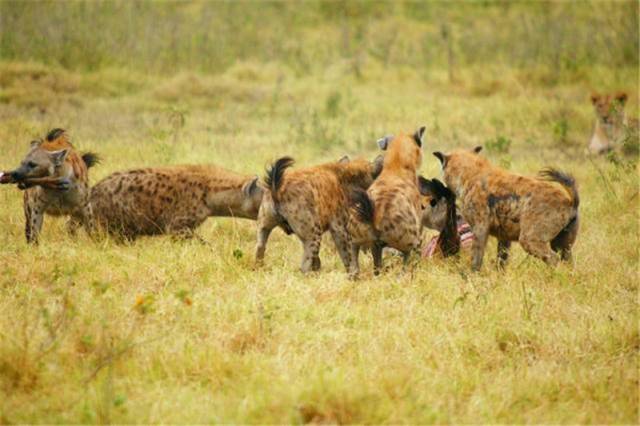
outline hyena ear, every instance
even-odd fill
[[[477,154],[481,152],[483,148],[482,146],[476,146],[473,150],[474,153]]]
[[[42,142],[42,140],[33,140],[30,142],[30,146],[32,149],[38,147]]]
[[[371,164],[372,164],[372,175],[373,179],[376,179],[380,174],[382,172],[384,160],[384,156],[382,155],[378,155]]]
[[[628,97],[626,93],[624,92],[619,92],[615,94],[615,99],[621,103],[623,105],[624,105]]]
[[[66,133],[64,129],[58,128],[54,128],[56,129],[53,129],[48,133],[46,137],[47,141],[53,141],[57,139]]]
[[[438,152],[433,152],[433,155],[439,159],[441,163],[441,165],[443,169],[446,167],[447,161],[448,159],[446,155],[441,152],[437,151]]]
[[[593,104],[595,105],[598,101],[600,99],[600,95],[598,93],[594,92],[590,95],[590,99],[592,103]]]
[[[388,135],[378,140],[377,143],[380,148],[380,149],[385,150],[388,148],[389,143],[393,140],[394,136],[392,135]]]
[[[432,189],[432,182],[429,180],[420,175],[419,177],[418,175],[418,188],[421,195],[425,196],[430,195],[434,195],[434,191]]]
[[[243,194],[248,197],[255,195],[262,192],[262,189],[259,184],[259,178],[260,177],[256,176],[255,177],[243,185],[242,190]]]
[[[342,157],[338,160],[338,163],[342,164],[350,162],[350,157],[347,155],[346,155]]]
[[[65,160],[68,153],[67,149],[57,151],[49,152],[49,157],[50,155],[51,160],[55,166],[59,166],[63,164]]]
[[[424,138],[424,135],[426,128],[425,126],[421,126],[416,132],[413,137],[415,141],[418,145],[420,147],[422,147],[423,142]]]

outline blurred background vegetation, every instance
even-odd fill
[[[472,65],[499,64],[517,68],[545,68],[541,83],[553,83],[560,79],[581,79],[583,67],[597,65],[609,67],[638,66],[638,1],[522,2],[387,2],[371,1],[291,2],[215,1],[192,2],[86,1],[1,1],[0,6],[0,55],[3,60],[34,61],[80,71],[123,67],[161,74],[169,74],[184,70],[221,73],[238,61],[275,62],[287,66],[299,76],[323,71],[337,62],[350,61],[350,72],[361,78],[371,63],[385,67],[404,66],[420,68],[427,80],[431,69],[451,68],[451,78],[455,80],[457,69]]]

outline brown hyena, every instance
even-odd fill
[[[445,181],[461,202],[462,214],[471,227],[476,238],[473,245],[473,270],[480,270],[488,236],[493,234],[498,240],[498,252],[499,266],[506,262],[511,241],[518,241],[527,253],[539,258],[552,265],[557,263],[557,251],[563,260],[570,260],[572,247],[577,235],[579,223],[578,215],[579,197],[575,180],[569,175],[553,169],[542,170],[539,178],[520,176],[491,165],[488,160],[479,155],[481,146],[471,150],[456,150],[448,154],[437,152],[433,153],[441,162]]]
[[[89,192],[88,169],[98,162],[98,157],[92,153],[78,154],[69,140],[68,134],[62,129],[54,129],[48,133],[45,139],[32,141],[30,151],[17,169],[3,174],[0,183],[17,183],[20,189],[24,189],[25,234],[28,243],[37,243],[42,226],[44,214],[56,216],[69,215],[68,229],[73,235],[80,224],[91,234],[93,227],[92,209],[89,201]]]
[[[256,219],[263,192],[258,183],[258,178],[235,173],[216,166],[204,165],[185,165],[169,167],[139,169],[114,173],[101,181],[92,188],[91,198],[96,222],[99,228],[118,238],[131,240],[144,235],[172,234],[187,237],[193,237],[195,229],[211,216],[229,216],[243,218]]]
[[[353,188],[366,189],[380,172],[382,165],[381,156],[375,161],[341,159],[337,162],[295,170],[287,170],[294,162],[290,157],[283,157],[276,161],[267,172],[265,182],[269,190],[265,192],[258,219],[256,258],[258,265],[262,262],[268,238],[273,228],[280,226],[290,233],[295,233],[302,242],[304,250],[301,267],[303,273],[319,269],[321,264],[318,255],[323,232],[330,231],[341,259],[349,272],[352,267],[349,235],[347,231],[348,209],[348,195]]]
[[[625,113],[624,109],[627,99],[627,94],[623,92],[619,92],[615,94],[601,95],[594,92],[591,96],[591,101],[593,105],[596,118],[593,133],[589,145],[589,152],[596,154],[603,154],[618,148],[622,148],[626,151],[637,154],[638,144],[638,120],[628,120]]]
[[[349,221],[349,230],[352,237],[351,255],[354,265],[354,276],[359,273],[358,256],[361,248],[371,248],[374,264],[374,273],[378,274],[382,264],[382,251],[385,246],[393,247],[403,253],[406,263],[411,253],[419,251],[421,243],[422,218],[421,199],[416,173],[422,162],[422,147],[425,127],[421,127],[414,135],[388,136],[378,141],[380,148],[386,151],[381,174],[367,191],[352,191],[352,204],[354,208]]]

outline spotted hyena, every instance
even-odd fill
[[[91,193],[91,199],[98,228],[120,239],[131,240],[144,235],[174,234],[189,237],[194,236],[195,229],[211,216],[229,216],[256,220],[263,192],[258,183],[259,178],[235,173],[213,165],[185,165],[180,166],[138,169],[113,173],[94,186]]]
[[[302,242],[304,251],[301,267],[303,273],[319,269],[321,265],[319,253],[322,236],[326,231],[330,232],[342,261],[349,271],[352,266],[351,257],[349,249],[350,241],[346,226],[348,218],[348,194],[355,188],[366,189],[380,172],[382,165],[381,157],[373,162],[360,159],[350,161],[347,157],[335,162],[312,167],[290,170],[294,160],[289,157],[283,157],[276,161],[267,172],[265,183],[269,190],[265,194],[259,213],[256,254],[256,263],[262,263],[268,238],[273,228],[280,226],[297,236]]]
[[[624,108],[628,97],[626,93],[622,92],[613,94],[603,94],[593,93],[591,96],[591,101],[594,107],[595,119],[594,129],[589,144],[589,152],[596,154],[603,154],[618,148],[624,148],[625,151],[630,151],[637,150],[638,142],[638,119],[627,120]]]
[[[90,153],[78,154],[70,141],[68,133],[62,129],[52,129],[44,139],[32,141],[30,150],[17,169],[1,174],[0,183],[15,183],[19,188],[24,190],[25,234],[28,243],[38,243],[39,234],[43,224],[44,214],[55,216],[70,216],[68,228],[72,235],[81,224],[91,234],[93,227],[93,219],[91,206],[89,202],[89,192],[88,169],[98,162],[97,154]]]
[[[381,174],[366,191],[353,191],[352,196],[353,211],[350,217],[349,230],[352,237],[351,256],[354,263],[354,276],[359,272],[358,257],[361,248],[371,248],[374,264],[374,273],[379,273],[382,262],[382,250],[386,245],[402,252],[406,263],[411,252],[419,251],[421,243],[422,218],[421,195],[418,184],[417,173],[422,161],[422,149],[425,127],[421,127],[414,135],[402,134],[395,136],[388,136],[378,141],[380,148],[386,151]]]
[[[500,266],[506,262],[511,241],[518,241],[527,253],[539,258],[551,265],[557,264],[557,251],[563,260],[570,260],[572,247],[577,235],[579,223],[578,211],[579,197],[576,182],[570,175],[554,169],[543,170],[538,177],[527,177],[514,174],[492,165],[488,160],[480,155],[481,146],[471,150],[456,150],[448,154],[435,151],[434,155],[440,160],[447,186],[453,190],[461,203],[462,216],[468,221],[476,238],[473,244],[473,270],[480,270],[488,237],[493,234],[498,240],[498,256]]]

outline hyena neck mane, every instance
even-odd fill
[[[445,227],[442,229],[438,238],[437,245],[444,257],[446,257],[457,254],[459,252],[461,243],[457,225],[457,215],[456,208],[455,197],[452,193],[451,196],[446,198],[447,207]]]
[[[473,159],[473,162],[465,161],[455,162],[451,162],[446,166],[445,173],[447,177],[447,183],[454,191],[457,197],[461,197],[462,193],[474,184],[481,184],[485,176],[492,172],[500,169],[491,165],[488,160],[479,157]]]

